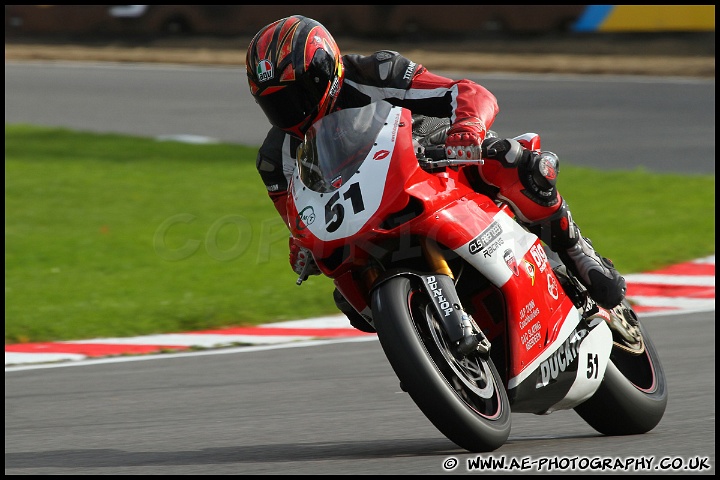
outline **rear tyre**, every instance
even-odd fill
[[[613,348],[604,379],[599,389],[591,398],[574,409],[592,428],[605,435],[622,435],[643,434],[655,428],[663,417],[668,400],[667,381],[656,349],[642,323],[636,320],[645,350],[639,354],[630,352],[616,344]],[[625,308],[634,315],[629,304],[625,303]]]
[[[460,447],[472,452],[483,452],[492,451],[503,445],[509,436],[511,425],[511,411],[506,391],[492,361],[475,353],[463,358],[456,354],[439,322],[431,300],[423,287],[404,277],[395,277],[383,283],[373,294],[372,309],[379,340],[388,359],[403,387],[423,413],[439,431]]]

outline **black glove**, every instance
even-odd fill
[[[446,118],[437,118],[414,114],[412,117],[412,131],[413,137],[422,147],[426,147],[430,145],[444,145],[447,137],[447,132],[450,127],[450,120]]]

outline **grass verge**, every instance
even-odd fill
[[[5,125],[5,343],[66,340],[176,332],[262,323],[338,313],[331,298],[332,281],[316,276],[298,288],[287,262],[287,230],[270,202],[254,165],[256,148],[225,144],[194,145],[106,134],[92,134],[23,125]],[[590,237],[600,252],[613,259],[622,273],[641,272],[715,253],[714,176],[658,175],[643,171],[605,172],[569,166],[566,160],[560,180],[560,188],[584,234]]]

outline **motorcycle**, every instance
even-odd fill
[[[446,159],[443,146],[422,147],[413,139],[411,111],[380,101],[361,108],[348,108],[326,116],[312,126],[298,150],[287,203],[291,233],[300,245],[312,252],[320,272],[334,280],[335,287],[377,333],[380,344],[403,389],[438,430],[458,446],[470,452],[491,452],[506,443],[511,429],[511,412],[543,415],[573,408],[592,428],[605,435],[641,434],[652,430],[660,422],[667,404],[667,382],[655,347],[628,300],[613,309],[599,308],[554,252],[516,220],[510,208],[470,188],[463,168],[483,161]],[[541,152],[539,135],[526,134],[515,138],[525,147]]]

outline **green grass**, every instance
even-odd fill
[[[299,288],[287,261],[287,231],[268,198],[254,165],[256,148],[222,144],[199,145],[17,125],[5,126],[5,342],[52,341],[186,331],[262,323],[338,313],[331,298],[332,280],[315,276]],[[623,273],[641,272],[715,253],[714,176],[656,175],[644,171],[608,172],[574,168],[565,160],[560,180],[560,187],[585,235],[591,237],[599,251],[612,259]]]

